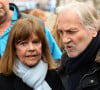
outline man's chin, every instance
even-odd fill
[[[0,17],[0,24],[2,24],[6,21],[7,17],[8,16],[4,17]]]
[[[0,24],[1,24],[6,21],[7,17],[8,17],[8,13],[6,12],[0,15]]]
[[[71,58],[75,58],[79,55],[73,52],[67,52],[68,56]]]

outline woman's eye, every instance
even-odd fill
[[[33,43],[38,43],[38,41],[34,41]]]
[[[26,43],[28,42],[22,42],[19,44],[24,45],[28,44]]]
[[[33,43],[39,43],[41,41],[39,40],[34,40]]]

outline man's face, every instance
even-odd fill
[[[5,21],[8,15],[9,7],[9,0],[0,0],[0,24]]]
[[[64,44],[65,48],[65,49],[67,52],[68,56],[74,58],[72,57],[77,57],[78,55],[84,51],[91,41],[93,37],[95,37],[97,35],[97,31],[90,30],[86,30],[80,22],[78,17],[76,13],[74,12],[69,11],[68,13],[66,10],[66,14],[64,11],[63,13],[59,15],[58,20],[58,29],[60,32],[61,38]]]

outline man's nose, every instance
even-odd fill
[[[62,41],[65,45],[65,43],[69,43],[71,40],[70,36],[65,34],[62,36]]]

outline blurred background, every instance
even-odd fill
[[[100,14],[100,0],[11,0],[9,1],[14,3],[19,7],[20,11],[25,11],[33,9],[38,9],[36,8],[41,9],[47,11],[49,11],[53,13],[55,12],[55,8],[58,6],[65,4],[72,1],[81,1],[88,2],[94,5],[95,5],[96,8],[99,14]]]

